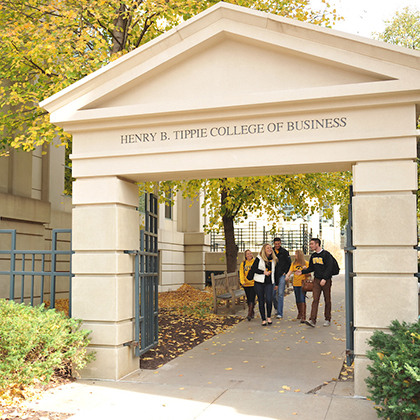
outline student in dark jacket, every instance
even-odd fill
[[[262,322],[262,326],[271,325],[272,323],[271,317],[272,307],[273,287],[278,279],[277,258],[274,253],[270,244],[264,244],[259,255],[255,259],[254,263],[248,273],[247,278],[250,280],[254,280],[254,285],[255,291],[258,297],[258,304]]]
[[[333,260],[331,254],[327,251],[321,248],[321,241],[317,238],[312,238],[309,245],[312,251],[314,251],[310,258],[309,267],[300,271],[296,271],[297,275],[314,272],[313,299],[310,318],[306,323],[308,326],[315,327],[316,323],[319,303],[321,292],[324,294],[325,306],[324,315],[325,319],[324,326],[326,327],[330,326],[331,320],[331,292],[332,280]]]
[[[283,318],[284,295],[285,289],[285,278],[290,268],[291,264],[291,260],[289,252],[281,246],[281,239],[277,237],[273,239],[274,246],[273,250],[277,258],[278,262],[278,271],[279,275],[278,280],[275,285],[273,293],[273,302],[275,307],[277,311],[277,318],[279,319]]]

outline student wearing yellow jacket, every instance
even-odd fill
[[[256,295],[254,288],[254,280],[248,280],[247,277],[249,271],[254,261],[253,255],[250,250],[245,250],[245,257],[244,261],[240,265],[240,282],[244,289],[247,298],[248,310],[248,314],[247,318],[249,322],[254,316],[255,297]]]
[[[295,295],[296,305],[298,309],[298,314],[297,319],[300,319],[300,323],[306,323],[306,301],[305,303],[306,295],[302,289],[302,281],[308,277],[310,277],[310,274],[296,274],[296,271],[306,269],[309,265],[307,261],[305,261],[303,251],[301,250],[296,250],[295,255],[295,259],[286,275],[286,281],[288,281],[292,273],[294,273],[293,282],[293,286]]]

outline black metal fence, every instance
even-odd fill
[[[302,249],[305,254],[309,254],[309,242],[312,235],[312,230],[308,228],[308,224],[301,224],[298,230],[287,230],[283,228],[279,231],[273,233],[272,229],[268,229],[264,226],[258,230],[256,225],[250,223],[249,227],[241,228],[235,228],[235,239],[238,251],[242,252],[248,249],[254,252],[260,251],[261,248],[264,243],[272,243],[274,237],[280,237],[282,241],[282,246],[292,253],[298,249]],[[225,251],[225,241],[223,232],[219,233],[211,232],[211,252],[221,252]]]

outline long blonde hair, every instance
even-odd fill
[[[253,257],[252,259],[254,259],[254,257],[251,250],[247,249],[246,251],[245,249],[244,255],[244,259],[243,261],[245,266],[245,263],[247,260],[246,256],[247,252],[250,252]]]
[[[266,262],[270,261],[268,258],[266,253],[265,250],[266,247],[269,246],[271,247],[271,244],[267,243],[264,243],[262,247],[260,253],[261,258]],[[271,260],[274,264],[275,266],[277,263],[277,259],[276,255],[274,251],[272,251],[272,260]]]
[[[296,254],[294,262],[302,266],[305,266],[306,264],[305,257],[304,259],[304,254],[302,250],[298,249],[297,251],[296,249]]]

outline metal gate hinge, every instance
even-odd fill
[[[130,341],[125,343],[124,342],[123,346],[135,347],[139,347],[139,342],[137,341]]]
[[[140,254],[140,251],[138,250],[124,250],[124,252],[125,254],[136,255]]]

